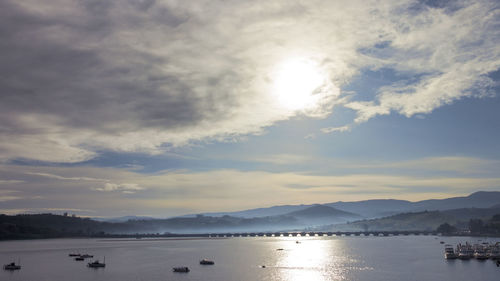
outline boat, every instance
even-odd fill
[[[80,256],[78,256],[73,259],[76,261],[84,261],[84,257]]]
[[[486,253],[483,248],[480,248],[476,249],[474,253],[474,257],[478,260],[485,260],[489,258],[487,254]]]
[[[500,260],[500,248],[495,246],[493,246],[490,250],[489,254],[488,252],[488,257],[493,260]]]
[[[445,255],[444,253],[445,259],[456,259],[458,258],[458,254],[456,253],[451,245],[445,245]]]
[[[190,271],[188,267],[174,267],[173,270],[173,272],[186,273],[188,273]]]
[[[21,269],[21,265],[19,264],[14,263],[16,262],[12,262],[3,266],[4,270],[19,270]]]
[[[213,265],[215,264],[214,261],[206,259],[202,259],[200,262],[201,265]]]
[[[81,255],[80,256],[80,257],[85,258],[93,258],[93,255],[85,254]]]
[[[474,257],[474,251],[470,245],[469,244],[463,245],[460,244],[457,246],[458,258],[462,260],[467,260],[473,257]]]
[[[71,253],[67,255],[70,257],[76,257],[81,255],[78,253]]]
[[[94,262],[88,263],[88,265],[87,266],[91,268],[98,268],[105,267],[105,256],[104,258],[104,262],[102,263],[99,262],[99,260],[95,260]]]

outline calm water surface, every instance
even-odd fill
[[[395,237],[302,237],[296,238],[274,237],[185,240],[108,240],[86,239],[65,239],[0,242],[0,262],[4,264],[20,258],[22,269],[14,272],[0,271],[0,280],[45,281],[82,280],[122,281],[189,280],[223,281],[283,280],[300,281],[360,280],[374,281],[429,280],[449,281],[464,280],[499,280],[500,270],[492,261],[446,261],[443,257],[443,246],[440,241],[455,244],[459,242],[477,242],[478,238],[419,236],[399,236]],[[67,255],[71,252],[89,253],[100,259],[106,258],[106,267],[97,269],[87,268],[85,262],[75,261]],[[188,274],[171,272],[173,266],[188,266],[191,270]],[[209,258],[215,261],[215,266],[201,266],[198,261],[203,258]],[[500,240],[483,238],[481,242],[495,242]]]

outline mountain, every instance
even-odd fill
[[[441,211],[444,214],[457,218],[457,220],[462,221],[467,221],[471,219],[480,219],[485,220],[489,219],[495,215],[500,213],[500,206],[495,206],[491,208],[464,208]]]
[[[358,214],[366,218],[383,217],[403,212],[408,211],[412,209],[412,202],[403,200],[387,199],[376,199],[374,200],[369,200],[353,202],[343,202],[341,201],[333,203],[325,204],[327,206],[339,209],[345,211]]]
[[[226,215],[243,218],[252,218],[259,217],[276,216],[283,215],[288,213],[304,209],[305,209],[310,207],[314,205],[278,205],[280,206],[275,206],[263,208],[258,208],[245,210],[241,211],[231,212],[220,212],[204,213],[201,215],[216,217],[220,217]],[[192,214],[191,215],[187,215],[187,217],[192,217],[197,215]]]
[[[125,222],[131,220],[152,220],[156,218],[144,216],[121,216],[123,217],[104,218],[93,218],[93,220],[104,222]]]
[[[486,222],[496,215],[500,214],[500,208],[494,207],[492,208],[464,208],[439,211],[423,211],[419,212],[403,213],[386,217],[367,220],[362,220],[353,222],[346,224],[341,224],[326,226],[318,229],[323,230],[354,231],[368,231],[372,230],[381,231],[386,231],[397,230],[401,231],[412,230],[434,230],[441,224],[446,223],[457,226],[458,228],[467,229],[470,219],[480,219]]]
[[[440,225],[446,222],[455,223],[457,219],[452,216],[447,215],[439,211],[423,211],[425,212],[411,213],[404,213],[382,218],[368,220],[358,221],[352,223],[339,225],[334,225],[322,229],[330,231],[332,230],[339,231],[392,231],[396,230],[400,231],[417,230],[426,230],[433,231]]]
[[[375,200],[369,200],[354,202],[338,202],[326,204],[325,205],[346,211],[359,214],[367,218],[372,218],[383,217],[404,212],[415,212],[439,210],[446,210],[464,208],[488,208],[500,204],[500,192],[496,191],[488,192],[480,191],[465,197],[456,197],[445,199],[435,199],[413,202],[402,200],[393,200],[389,199]]]
[[[326,204],[302,205],[287,205],[247,210],[233,213],[220,213],[216,216],[195,215],[163,219],[155,219],[147,217],[124,217],[110,222],[106,222],[77,217],[61,216],[51,214],[23,215],[10,216],[6,215],[0,215],[0,239],[18,239],[72,237],[87,237],[104,233],[113,234],[157,233],[201,233],[248,232],[303,230],[307,228],[314,228],[321,230],[432,230],[441,224],[446,222],[452,224],[460,229],[464,229],[471,219],[489,220],[495,215],[500,214],[500,192],[477,192],[467,196],[436,200],[427,200],[416,202],[386,199],[378,200],[369,200],[354,202],[338,202]],[[371,219],[360,220],[364,217]],[[233,216],[227,214],[238,214]]]
[[[489,208],[495,205],[500,204],[500,192],[496,191],[490,192],[480,191],[471,194],[465,197],[457,197],[445,199],[438,200],[434,199],[421,201],[413,203],[412,210],[416,211],[421,210],[443,210],[463,208]]]
[[[296,218],[298,222],[299,222],[305,226],[320,225],[330,224],[335,223],[343,223],[348,221],[357,220],[362,217],[358,215],[353,213],[343,211],[330,207],[323,205],[316,204],[311,207],[304,209],[288,213],[284,216],[288,216]]]
[[[319,218],[335,216],[336,217],[361,217],[358,215],[353,213],[347,212],[340,210],[324,205],[316,204],[311,207],[304,209],[288,213],[287,215],[303,218],[306,218],[321,217]]]
[[[413,202],[404,200],[386,199],[380,199],[349,202],[344,202],[340,201],[331,203],[323,204],[322,205],[330,207],[347,212],[361,215],[366,218],[373,218],[384,217],[405,212],[415,212],[437,210],[443,210],[465,208],[488,208],[494,205],[500,205],[500,191],[479,191],[464,197],[456,197],[445,199],[435,199]],[[283,205],[232,212],[205,213],[202,215],[217,217],[227,215],[235,217],[246,218],[274,216],[284,215],[289,213],[306,209],[319,204],[310,204],[308,205]],[[196,215],[188,215],[185,217],[192,217]]]

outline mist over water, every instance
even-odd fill
[[[88,280],[127,281],[150,280],[188,280],[227,281],[234,280],[249,281],[258,280],[295,281],[368,280],[372,281],[411,280],[497,280],[500,269],[491,261],[446,261],[443,256],[443,246],[440,241],[453,244],[466,241],[478,242],[478,238],[421,236],[399,236],[391,237],[275,237],[179,240],[124,240],[64,239],[0,242],[0,260],[3,264],[20,258],[22,269],[14,272],[1,271],[0,280],[50,280],[54,281],[65,280],[83,281]],[[67,255],[74,252],[88,253],[101,260],[106,257],[106,267],[98,269],[86,268],[86,262],[75,261]],[[172,266],[187,266],[192,270],[188,273],[172,273]],[[214,259],[215,266],[203,266],[198,263],[203,258]],[[481,241],[496,242],[496,240],[485,238]]]

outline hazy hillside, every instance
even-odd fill
[[[500,191],[495,191],[487,192],[481,191],[462,197],[457,197],[445,199],[436,199],[413,202],[403,200],[385,199],[380,199],[351,202],[342,202],[342,201],[324,204],[322,205],[334,208],[343,211],[356,214],[366,218],[373,218],[384,217],[405,212],[413,212],[456,209],[463,208],[488,208],[494,205],[500,205]],[[288,205],[276,206],[265,208],[260,208],[234,212],[208,213],[204,215],[215,216],[221,216],[226,215],[245,218],[273,216],[285,215],[289,213],[306,209],[319,204],[311,204],[309,205]]]
[[[500,214],[500,208],[462,208],[460,209],[456,209],[441,211],[428,211],[407,213],[403,213],[387,217],[367,220],[356,221],[351,223],[345,224],[332,225],[327,227],[321,228],[323,230],[334,230],[357,231],[382,230],[380,231],[398,230],[402,231],[409,230],[435,230],[440,224],[447,223],[461,227],[466,227],[470,219],[480,219],[486,221],[490,219],[495,215]]]
[[[404,212],[418,212],[428,210],[428,211],[457,209],[464,208],[489,208],[500,203],[500,191],[488,192],[480,191],[465,197],[457,197],[445,199],[436,199],[413,202],[401,200],[370,200],[354,202],[338,202],[327,204],[325,205],[342,210],[359,214],[367,218],[383,217]]]
[[[443,210],[465,208],[489,208],[495,205],[500,204],[500,192],[490,192],[480,191],[471,194],[465,197],[457,197],[445,199],[437,200],[426,200],[413,203],[412,209],[415,211],[422,210]]]
[[[367,218],[380,217],[386,216],[403,212],[408,210],[412,208],[412,202],[403,200],[385,199],[379,199],[375,200],[369,200],[354,202],[338,202],[326,204],[325,205],[342,210],[349,212],[355,213]]]
[[[314,205],[282,205],[278,206],[274,206],[265,208],[259,208],[240,211],[232,212],[221,212],[203,213],[203,215],[208,216],[218,217],[228,215],[236,217],[247,218],[261,217],[272,216],[277,216],[304,209],[305,209],[310,207]],[[192,217],[196,215],[187,215]]]
[[[330,224],[335,223],[343,223],[349,221],[357,220],[362,217],[358,215],[353,213],[343,211],[330,207],[323,205],[314,205],[314,206],[304,209],[286,214],[286,216],[290,216],[295,218],[305,226],[320,225]]]
[[[445,222],[454,223],[456,222],[456,218],[438,211],[430,211],[432,212],[424,211],[426,212],[412,213],[404,213],[383,218],[359,221],[347,224],[335,225],[328,227],[322,229],[325,230],[348,231],[384,231],[397,230],[401,231],[412,230],[435,230],[440,225]]]
[[[82,218],[48,214],[8,216],[0,214],[0,239],[46,238],[57,237],[86,237],[104,232],[112,234],[157,233],[201,233],[278,231],[301,230],[312,227],[323,230],[433,230],[445,222],[462,229],[472,219],[489,220],[493,215],[500,214],[500,192],[478,192],[466,197],[461,197],[438,200],[428,200],[417,202],[413,202],[398,200],[371,200],[355,202],[339,202],[323,205],[290,205],[256,209],[239,212],[240,217],[227,215],[217,216],[196,215],[164,219],[159,219],[131,217],[126,221],[105,222]],[[380,216],[385,213],[399,212],[399,214],[377,218],[361,220],[363,216],[347,210],[358,211],[366,217],[373,216]],[[419,211],[421,207],[430,211]],[[484,208],[484,206],[496,206],[493,208]],[[244,217],[253,214],[257,217]],[[261,216],[265,214],[279,214],[275,215]],[[448,209],[454,206],[459,206],[459,208]]]

